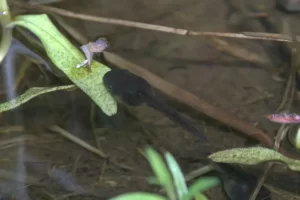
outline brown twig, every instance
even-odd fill
[[[180,29],[164,26],[150,24],[125,20],[109,18],[94,16],[90,15],[80,14],[66,10],[52,7],[48,6],[38,5],[34,5],[17,1],[12,1],[11,4],[20,7],[30,9],[37,9],[44,12],[49,13],[53,13],[64,16],[79,19],[96,22],[112,24],[130,27],[146,29],[172,33],[181,35],[185,35],[188,31],[184,29]]]
[[[99,156],[100,158],[107,159],[109,158],[108,155],[103,152],[99,149],[96,148],[85,142],[79,138],[75,136],[63,129],[58,126],[54,125],[47,128],[52,131],[60,134],[64,137],[79,145],[89,151]],[[129,170],[133,170],[134,169],[128,166],[122,165],[121,165],[113,160],[110,160],[111,163],[119,167]]]
[[[247,61],[248,62],[253,63],[264,66],[270,68],[271,68],[269,65],[269,61],[262,56],[260,54],[249,50],[236,44],[230,43],[229,43],[223,39],[218,38],[214,37],[212,37],[207,40],[204,41],[211,45],[217,49],[238,59]]]
[[[53,126],[49,127],[49,130],[59,133],[66,138],[70,140],[84,148],[88,150],[89,151],[94,153],[102,158],[106,159],[108,156],[103,152],[101,150],[94,147],[85,142],[79,138],[75,136],[63,129],[55,125],[56,126]]]
[[[60,17],[57,15],[53,15],[53,18],[57,21],[59,25],[65,29],[74,39],[82,45],[87,44],[89,42],[87,38],[85,37],[78,31],[72,26],[68,23],[61,17]]]
[[[274,165],[274,163],[268,163],[255,188],[249,200],[255,200],[261,188],[265,181],[270,170]],[[276,139],[274,144],[274,148],[276,151],[280,148],[280,144],[282,140],[283,140],[286,135],[287,131],[288,131],[289,127],[285,127],[285,125],[282,125],[278,131]]]
[[[150,30],[170,33],[185,36],[209,36],[222,37],[237,38],[246,39],[265,40],[269,40],[283,42],[292,42],[291,37],[287,35],[268,33],[255,33],[249,32],[237,33],[215,32],[203,32],[190,30],[171,27],[158,25],[132,21],[102,17],[95,16],[83,14],[80,14],[66,10],[42,5],[34,5],[18,1],[11,1],[10,4],[23,8],[31,9],[35,9],[39,11],[42,11],[46,13],[54,13],[58,15],[84,20],[103,23],[111,24],[130,27]],[[299,38],[296,39],[299,40]]]

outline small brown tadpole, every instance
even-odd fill
[[[89,42],[89,43],[82,46],[80,48],[83,52],[85,54],[86,60],[79,64],[77,64],[76,68],[84,67],[88,65],[89,67],[91,64],[93,59],[94,53],[102,53],[108,46],[108,41],[104,38],[100,38],[94,42]]]

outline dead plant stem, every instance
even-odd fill
[[[47,13],[51,13],[67,17],[96,22],[123,26],[150,30],[180,35],[185,36],[209,36],[220,37],[235,38],[246,39],[265,40],[269,40],[283,42],[292,42],[292,38],[288,35],[277,34],[271,33],[246,32],[238,33],[216,32],[206,32],[190,30],[171,27],[165,26],[146,23],[110,18],[89,15],[76,13],[68,10],[41,5],[34,5],[18,1],[11,1],[10,3],[15,6],[22,8],[33,9]],[[300,38],[296,37],[297,42]]]

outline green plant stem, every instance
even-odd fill
[[[185,176],[185,181],[190,181],[200,176],[209,172],[213,170],[215,168],[210,164],[205,166],[204,166],[191,172]]]
[[[166,193],[167,191],[167,196],[168,196],[170,200],[177,200],[176,193],[176,192],[173,187],[173,184],[172,187],[165,189],[167,190]]]
[[[0,49],[0,64],[3,61],[10,47],[12,40],[12,30],[13,29],[9,28],[2,27],[3,29],[1,40]]]
[[[10,11],[6,0],[0,0],[0,10],[2,14],[2,18],[1,20],[2,22],[6,22],[9,23],[11,18],[10,15]]]

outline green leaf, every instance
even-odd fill
[[[187,185],[186,185],[184,176],[180,168],[180,167],[177,162],[173,156],[173,155],[168,152],[165,155],[165,156],[169,170],[170,170],[173,177],[174,185],[175,185],[175,189],[177,193],[178,199],[182,199],[188,192]]]
[[[220,185],[220,179],[216,177],[204,177],[197,180],[197,181],[192,184],[189,188],[188,194],[185,196],[184,200],[190,200],[196,196],[200,193],[218,185],[219,183]]]
[[[146,148],[146,156],[158,181],[159,183],[160,184],[164,186],[168,186],[172,185],[172,180],[169,172],[162,158],[156,151],[151,148]]]
[[[108,200],[168,200],[164,197],[156,194],[147,193],[143,192],[133,192],[135,193],[130,193],[122,194],[118,196],[114,197]]]
[[[298,149],[300,149],[300,128],[298,127],[297,126],[297,131],[294,139],[295,147]]]
[[[29,89],[24,93],[16,98],[4,103],[0,104],[0,112],[2,112],[13,109],[27,102],[33,98],[39,95],[43,94],[60,90],[65,90],[75,88],[77,87],[74,85],[65,85],[67,86],[49,87],[34,87]]]
[[[25,15],[17,16],[14,22],[9,25],[10,26],[18,25],[27,28],[39,38],[44,46],[47,54],[56,66],[75,84],[83,91],[109,116],[114,115],[117,111],[117,106],[116,102],[109,92],[108,92],[103,84],[102,78],[106,72],[110,71],[110,68],[96,61],[93,61],[88,71],[88,67],[76,68],[76,65],[83,62],[85,58],[81,51],[65,38],[53,24],[45,13],[39,15]]]
[[[1,40],[0,47],[0,63],[2,63],[10,47],[12,40],[12,30],[13,29],[4,27],[11,22],[11,19],[10,10],[6,0],[0,0],[0,11],[1,15],[0,16],[0,20],[2,28]]]
[[[175,199],[176,194],[175,193],[171,176],[161,156],[153,149],[149,147],[145,150],[146,152],[146,156],[156,177],[157,181],[166,191],[170,199]]]
[[[274,161],[278,161],[287,164],[288,166],[291,170],[300,171],[300,161],[298,160],[294,160],[285,156],[274,150],[262,147],[252,147],[250,148],[236,148],[222,151],[214,153],[209,156],[209,158],[215,162],[228,163],[234,163],[248,165],[253,165],[258,164],[263,162]]]
[[[195,200],[209,200],[206,196],[201,193],[199,193],[195,195]]]

